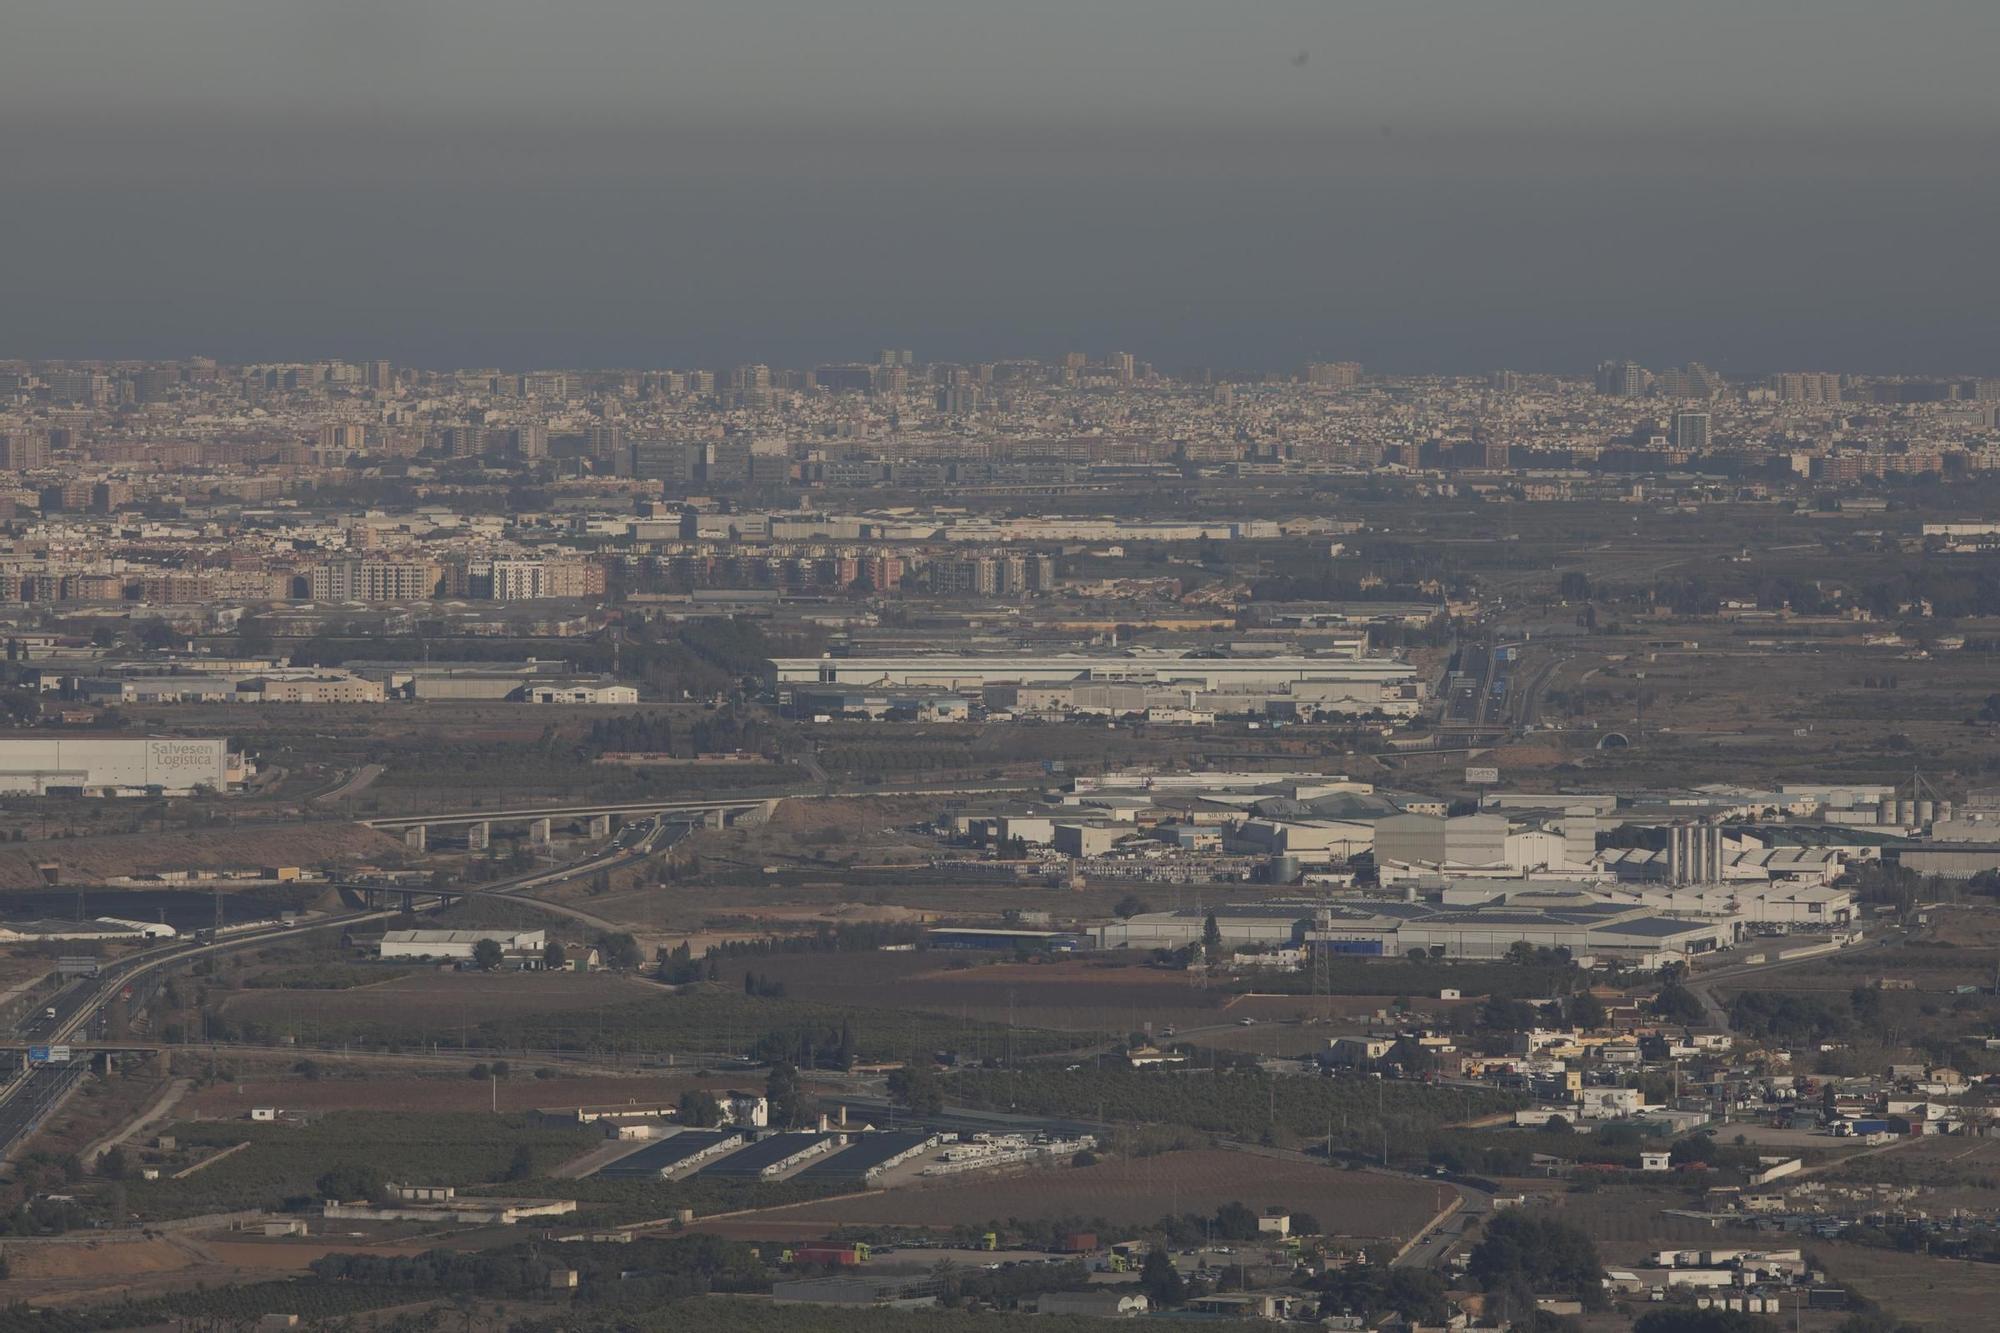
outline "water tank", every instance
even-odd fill
[[[1920,799],[1915,802],[1916,808],[1916,823],[1924,825],[1930,824],[1935,819],[1935,807],[1933,801],[1926,799]]]
[[[1936,818],[1940,821],[1948,821],[1952,818],[1953,808],[1952,802],[1948,800],[1944,800],[1936,802]]]
[[[1897,822],[1901,825],[1907,826],[1915,823],[1915,802],[1911,800],[1899,800]]]
[[[1878,802],[1876,822],[1879,825],[1893,825],[1896,821],[1896,811],[1894,799],[1884,798]]]

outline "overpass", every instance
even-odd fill
[[[629,802],[429,813],[358,820],[365,827],[388,832],[401,832],[412,850],[427,851],[432,829],[464,829],[469,849],[479,851],[489,847],[494,824],[526,826],[533,847],[549,847],[555,821],[587,820],[587,834],[594,838],[610,836],[612,818],[644,817],[719,827],[768,819],[781,798],[760,797],[701,802],[669,801]]]
[[[652,854],[670,829],[678,829],[669,846],[695,826],[690,822],[667,818],[679,809],[658,813],[646,821],[627,825],[608,848],[583,859],[479,885],[353,881],[337,881],[333,886],[350,903],[367,910],[392,910],[407,914],[422,910],[441,910],[465,899],[481,897],[520,897],[535,889],[641,860]],[[524,898],[540,907],[599,929],[614,929],[613,924],[574,907],[539,899]],[[715,812],[696,812],[704,820]]]

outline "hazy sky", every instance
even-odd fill
[[[2000,269],[1989,253],[2000,206],[2000,4],[1571,0],[1268,0],[565,0],[7,0],[0,31],[0,356],[386,356],[426,364],[797,364],[905,345],[936,359],[1127,348],[1167,366],[1288,366],[1310,357],[1350,357],[1397,369],[1579,368],[1610,354],[1728,366],[2000,371]]]

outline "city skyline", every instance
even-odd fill
[[[753,370],[808,376],[818,371],[900,366],[935,371],[974,371],[999,367],[1084,368],[1106,372],[1127,361],[1129,382],[1197,387],[1222,381],[1244,386],[1304,384],[1321,388],[1352,388],[1366,381],[1490,381],[1507,376],[1576,384],[1595,382],[1599,393],[1632,398],[1706,398],[1729,387],[1758,387],[1801,376],[1830,383],[1889,381],[1975,382],[2000,378],[1981,370],[1933,365],[1909,370],[1862,366],[1800,368],[1796,359],[1758,367],[1709,366],[1699,356],[1666,358],[1648,363],[1625,355],[1555,368],[1502,363],[1470,369],[1384,367],[1359,352],[1323,353],[1280,364],[1171,366],[1127,348],[1068,348],[1061,351],[1023,350],[977,358],[919,356],[909,348],[856,349],[797,362],[753,356],[730,360],[706,356],[673,363],[611,362],[477,362],[466,359],[420,362],[349,352],[239,358],[215,356],[200,350],[158,355],[0,355],[0,367],[103,367],[128,370],[144,366],[349,367],[389,367],[397,374],[442,375],[477,370],[514,378],[542,373],[611,374],[705,373],[718,376]],[[846,393],[873,386],[832,382],[791,385]],[[1696,392],[1678,386],[1690,370],[1709,379]],[[1328,383],[1315,375],[1330,369],[1352,376]],[[1606,386],[1607,373],[1627,380],[1617,388]],[[355,387],[337,379],[334,387]]]

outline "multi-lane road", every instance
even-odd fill
[[[8,1085],[5,1098],[0,1105],[0,1158],[8,1156],[75,1087],[87,1072],[87,1063],[47,1064],[34,1067]]]
[[[100,1035],[107,1006],[131,985],[136,999],[156,989],[147,984],[169,969],[202,956],[255,946],[269,940],[314,931],[352,926],[395,916],[392,911],[374,910],[339,914],[296,926],[272,925],[238,932],[217,940],[184,940],[140,951],[102,969],[96,977],[76,979],[40,1001],[14,1026],[13,1046],[60,1046],[75,1040],[83,1043]],[[6,1159],[72,1090],[88,1070],[88,1057],[71,1063],[37,1065],[0,1087],[0,1160]],[[683,828],[668,810],[655,812],[655,817],[620,831],[602,853],[568,865],[482,886],[480,892],[489,895],[518,895],[649,856],[670,830]]]

